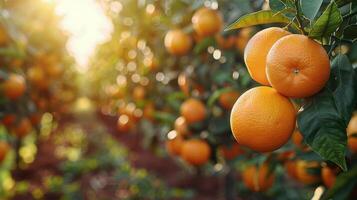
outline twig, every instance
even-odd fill
[[[307,36],[307,33],[304,29],[302,21],[300,17],[300,9],[299,0],[294,0],[295,5],[296,9],[296,17],[299,28],[305,36],[306,34]]]

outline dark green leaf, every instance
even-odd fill
[[[326,8],[322,14],[316,21],[312,26],[312,27],[309,33],[309,37],[320,39],[324,37],[329,37],[332,33],[336,31],[339,26],[342,22],[342,16],[337,5],[333,0]]]
[[[277,12],[281,11],[282,10],[286,7],[284,3],[282,1],[278,0],[270,0],[269,2],[269,6],[272,11]]]
[[[337,0],[335,1],[338,6],[339,7],[340,7],[352,2],[352,0]]]
[[[226,28],[225,31],[237,29],[256,25],[274,23],[282,23],[289,24],[290,20],[281,14],[277,13],[272,12],[274,11],[268,10],[264,10],[260,11],[248,14],[241,17],[233,23]]]
[[[352,114],[353,108],[356,103],[356,97],[355,84],[354,80],[355,76],[352,66],[345,55],[339,55],[333,60],[330,78],[329,82],[323,90],[308,100],[302,111],[298,116],[298,126],[302,134],[303,134],[305,143],[307,144],[324,159],[331,161],[340,166],[343,170],[347,170],[345,158],[346,146],[347,143],[346,128]]]
[[[321,7],[323,0],[300,0],[301,4],[300,2],[301,8],[303,13],[308,19],[313,20],[318,12],[320,7]]]
[[[357,40],[357,25],[355,24],[351,25],[350,25],[345,28],[344,33],[344,39],[352,40],[353,42]]]
[[[209,98],[207,102],[208,107],[212,107],[215,102],[219,97],[222,93],[229,91],[233,90],[231,89],[233,88],[224,88],[222,89],[216,90]]]
[[[213,46],[215,43],[215,42],[214,38],[210,37],[209,37],[207,38],[206,38],[201,41],[196,45],[195,46],[194,50],[193,50],[195,54],[200,54],[201,52],[206,50],[209,46]]]

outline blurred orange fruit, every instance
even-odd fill
[[[349,123],[347,128],[348,142],[348,146],[350,150],[354,153],[357,153],[357,115],[353,115]]]
[[[296,168],[297,172],[297,179],[301,182],[308,185],[316,184],[320,182],[321,180],[320,174],[314,174],[310,171],[313,170],[318,170],[321,168],[319,163],[315,161],[308,161],[300,160],[298,161],[297,162]]]
[[[259,152],[268,152],[273,151],[279,148],[287,142],[294,131],[296,119],[296,111],[289,99],[279,94],[275,89],[265,86],[259,86],[261,87],[256,87],[249,90],[239,97],[236,103],[235,103],[231,112],[230,123],[233,134],[238,143]]]
[[[277,27],[271,27],[258,32],[250,39],[245,48],[244,53],[244,59],[249,73],[254,80],[261,84],[266,85],[270,85],[266,73],[266,62],[267,56],[269,51],[275,43],[277,41],[281,38],[285,36],[290,34],[289,32]],[[296,53],[295,51],[290,53]]]
[[[296,129],[293,134],[292,137],[292,141],[294,144],[295,145],[300,148],[303,148],[304,144],[303,143],[303,137],[301,133],[298,129]]]
[[[199,139],[192,139],[185,141],[182,146],[181,155],[182,159],[189,163],[193,165],[198,166],[205,164],[208,162],[211,155],[211,149],[207,142],[203,140]]]
[[[236,36],[232,35],[225,37],[219,34],[215,36],[216,41],[219,47],[223,49],[229,49],[234,47],[236,42]]]
[[[254,192],[263,192],[269,189],[273,184],[275,180],[275,175],[270,172],[269,171],[269,165],[265,163],[258,167],[254,165],[252,165],[247,167],[243,170],[242,175],[243,181],[246,187],[250,190]]]
[[[240,147],[240,145],[236,143],[234,143],[230,146],[224,145],[219,147],[219,151],[221,152],[225,159],[230,160],[232,160],[238,156],[244,154],[244,150]]]
[[[145,98],[146,92],[144,87],[142,86],[136,86],[135,88],[134,86],[133,93],[133,99],[137,101],[142,100]]]
[[[176,132],[180,135],[185,136],[191,134],[191,133],[189,129],[188,125],[185,118],[181,116],[179,117],[175,120],[174,127]]]
[[[218,11],[207,8],[201,8],[195,12],[192,18],[192,21],[193,27],[196,33],[201,36],[210,36],[214,35],[220,31],[222,27],[223,23],[223,21],[222,17],[219,13]]]
[[[10,147],[8,143],[4,141],[0,141],[0,163],[5,159],[7,154],[8,154]]]
[[[183,55],[189,52],[191,48],[192,44],[192,42],[190,36],[183,32],[182,30],[177,29],[175,30],[170,30],[166,35],[164,41],[165,46],[168,52],[174,55]]]
[[[14,124],[16,120],[16,115],[14,114],[6,114],[2,119],[1,121],[4,126],[7,127],[8,127]]]
[[[13,74],[10,74],[3,84],[3,89],[4,95],[8,98],[12,100],[14,100],[20,97],[24,94],[26,89],[25,80],[22,75],[15,74],[11,73]]]
[[[17,137],[22,138],[28,135],[32,129],[32,125],[29,119],[28,118],[24,118],[20,120],[17,125],[15,125],[12,129],[13,135],[14,133]]]
[[[186,120],[187,123],[190,124],[202,121],[206,118],[206,115],[207,113],[205,105],[199,100],[197,99],[192,98],[188,99],[182,104],[180,108],[181,116],[183,116]]]
[[[223,92],[220,96],[218,100],[220,105],[225,109],[228,110],[232,109],[233,106],[236,101],[240,95],[240,93],[234,90],[231,91]]]
[[[280,39],[271,47],[266,60],[266,74],[271,85],[273,87],[280,93],[289,97],[302,98],[311,96],[320,91],[325,85],[329,78],[330,72],[330,63],[328,55],[323,46],[304,35],[292,34]]]
[[[322,180],[324,184],[327,188],[331,188],[334,184],[336,180],[336,176],[338,175],[339,171],[339,169],[338,168],[334,169],[327,166],[326,166],[321,169],[321,174]]]
[[[173,132],[169,132],[172,134],[176,134],[172,136],[174,138],[169,138],[165,143],[167,151],[171,154],[174,155],[180,155],[181,153],[182,148],[184,141],[182,136],[178,134],[174,131]]]
[[[284,167],[288,175],[292,178],[297,179],[297,164],[295,160],[289,160],[284,163]]]

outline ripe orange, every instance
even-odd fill
[[[273,184],[275,180],[275,175],[273,174],[269,174],[269,165],[265,163],[258,168],[254,165],[249,166],[245,168],[242,174],[243,181],[246,187],[250,190],[256,192],[262,192],[268,190]]]
[[[203,140],[199,139],[192,139],[185,141],[182,146],[181,155],[182,159],[191,164],[197,166],[202,165],[208,162],[211,155],[211,149],[207,142]]]
[[[171,136],[174,138],[169,138],[165,143],[167,151],[171,154],[174,155],[180,155],[181,153],[182,148],[184,141],[182,136],[178,134],[174,132],[171,132],[168,134],[172,133],[175,135]]]
[[[220,104],[224,109],[228,110],[232,109],[233,106],[236,101],[240,95],[240,93],[236,91],[232,90],[233,91],[228,91],[221,94],[218,100]]]
[[[208,8],[201,8],[195,12],[192,18],[192,21],[193,27],[196,33],[201,36],[211,36],[217,33],[221,30],[223,22],[221,15],[216,11]]]
[[[239,97],[232,109],[230,119],[231,128],[234,136],[238,143],[259,152],[267,152],[276,150],[286,143],[289,139],[295,128],[296,116],[296,111],[289,99],[279,94],[275,89],[265,86],[259,86],[261,87],[256,87],[249,90]]]
[[[348,146],[350,150],[354,153],[357,153],[357,138],[355,134],[357,134],[357,115],[354,115],[351,119],[349,123],[347,128],[348,140]],[[355,136],[352,136],[353,135]]]
[[[143,100],[145,98],[146,92],[144,87],[142,86],[136,86],[133,90],[133,99],[137,101],[139,100]]]
[[[32,126],[30,120],[28,118],[24,118],[20,120],[18,124],[14,127],[13,127],[12,131],[17,137],[22,138],[28,135],[30,132],[32,128]]]
[[[3,84],[3,89],[4,95],[8,98],[12,100],[14,100],[20,97],[24,94],[26,89],[25,80],[23,77],[23,76],[16,74],[10,74]]]
[[[1,121],[2,123],[5,127],[9,127],[9,126],[13,125],[16,120],[16,115],[14,114],[8,114],[4,116]]]
[[[329,79],[330,71],[330,64],[328,55],[324,48],[318,43],[304,35],[292,34],[278,40],[271,48],[268,54],[266,62],[266,73],[270,84],[280,93],[289,97],[301,98],[308,97],[320,91]]]
[[[296,161],[292,160],[289,160],[284,163],[284,167],[288,175],[292,178],[297,179],[297,165]]]
[[[28,78],[32,84],[38,88],[39,89],[44,89],[48,88],[49,84],[49,79],[46,75],[45,71],[40,67],[36,66],[29,68],[27,72]]]
[[[285,36],[290,34],[290,33],[280,28],[275,27],[271,27],[263,30],[255,34],[248,42],[245,48],[244,53],[244,59],[249,73],[253,79],[261,84],[266,85],[270,85],[266,73],[266,61],[268,53],[276,41]]]
[[[241,53],[243,53],[250,38],[251,38],[251,33],[252,35],[253,29],[249,27],[247,28],[245,28],[241,29],[241,30],[238,35],[236,39],[235,46],[240,52]]]
[[[188,99],[182,104],[180,108],[181,116],[183,116],[188,124],[199,122],[205,119],[207,113],[205,105],[199,100],[193,98],[189,98],[191,99]]]
[[[149,103],[148,103],[144,106],[143,113],[143,117],[148,120],[153,121],[155,120],[155,115],[154,117],[155,111],[155,105],[151,102]]]
[[[183,136],[191,134],[190,130],[189,129],[188,125],[185,118],[181,116],[179,117],[175,120],[174,126],[175,130],[179,135],[183,135]]]
[[[229,49],[234,47],[236,42],[236,36],[232,35],[231,35],[227,37],[223,37],[223,36],[219,34],[215,36],[216,41],[219,47],[223,49]]]
[[[244,154],[244,150],[242,149],[238,143],[235,143],[230,146],[226,146],[226,145],[219,147],[219,151],[221,152],[225,159],[230,160],[231,160],[235,158],[240,155]]]
[[[169,53],[173,54],[174,55],[183,55],[189,52],[191,48],[192,44],[192,42],[190,36],[185,33],[181,30],[175,29],[177,30],[170,30],[166,35],[164,41],[165,46]]]
[[[322,168],[321,173],[322,180],[324,184],[325,184],[327,188],[331,188],[334,184],[336,180],[336,176],[337,176],[339,172],[338,168],[334,169],[331,168],[327,166],[326,166]]]
[[[8,143],[4,141],[0,141],[0,163],[4,160],[10,148],[9,144]]]
[[[300,160],[298,161],[297,162],[296,169],[297,175],[297,179],[301,182],[308,185],[315,184],[319,183],[321,180],[320,174],[313,174],[307,170],[317,170],[320,168],[320,164],[318,162],[314,161],[308,161]]]
[[[296,129],[293,134],[292,137],[292,141],[294,144],[295,145],[300,148],[302,148],[304,144],[303,143],[303,137],[300,131]]]

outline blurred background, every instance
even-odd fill
[[[34,0],[0,0],[0,199],[52,199],[127,199],[131,200],[188,199],[202,200],[319,199],[331,186],[329,180],[335,176],[322,177],[321,173],[327,168],[331,174],[335,167],[325,162],[302,142],[302,135],[296,130],[290,142],[272,153],[260,154],[239,146],[232,136],[229,123],[230,110],[241,93],[258,84],[251,79],[244,64],[243,51],[250,37],[267,26],[255,26],[227,32],[222,30],[242,15],[260,10],[269,10],[269,3],[263,0]],[[356,169],[340,179],[349,183],[336,193],[352,199],[356,197]],[[341,43],[332,52],[347,54],[355,65],[357,58],[357,45]],[[204,20],[203,25],[195,27],[194,20]],[[192,151],[200,152],[191,157]]]

